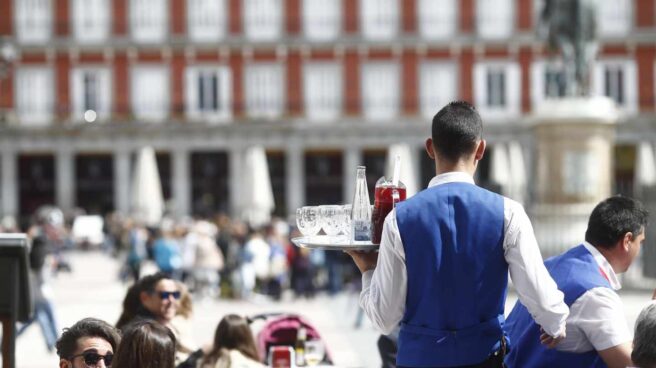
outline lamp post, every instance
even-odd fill
[[[6,40],[0,44],[0,122],[5,122],[7,119],[7,113],[5,108],[1,104],[3,100],[2,95],[3,91],[3,83],[4,79],[8,76],[16,56],[16,51],[14,45],[8,40]]]

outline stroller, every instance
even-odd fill
[[[255,321],[259,320],[263,320],[264,324],[258,334],[256,343],[260,352],[262,362],[266,362],[269,349],[273,346],[289,346],[294,348],[296,341],[299,328],[304,327],[307,331],[307,341],[318,341],[322,342],[325,349],[323,358],[320,363],[323,364],[333,364],[330,353],[319,333],[314,326],[300,316],[295,314],[273,313],[266,313],[253,316],[247,319],[252,326]]]

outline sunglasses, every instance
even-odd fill
[[[171,296],[175,299],[177,300],[180,299],[181,295],[180,291],[172,291],[174,292],[166,291],[159,291],[161,292],[157,292],[157,293],[162,300],[166,300],[170,298]]]
[[[105,355],[101,355],[94,351],[86,351],[82,353],[73,356],[68,360],[72,361],[78,357],[83,357],[84,362],[87,366],[96,367],[100,360],[102,359],[107,367],[111,366],[113,358],[113,354],[110,352]]]

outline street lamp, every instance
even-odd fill
[[[16,51],[14,45],[10,41],[6,40],[7,41],[2,42],[0,48],[0,103],[2,102],[3,87],[2,83],[7,76],[8,76],[14,60],[16,56]],[[2,105],[0,104],[0,122],[3,122],[7,120],[6,117],[7,114],[4,110]]]

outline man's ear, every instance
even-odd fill
[[[486,141],[483,139],[481,139],[477,145],[475,153],[475,160],[478,161],[479,161],[483,158],[486,147]]]
[[[70,364],[68,360],[64,359],[60,359],[59,366],[61,368],[69,368]]]
[[[630,249],[630,244],[634,237],[632,232],[629,232],[625,233],[622,239],[622,247],[624,251],[628,252]]]
[[[433,142],[432,138],[427,138],[425,142],[425,148],[428,155],[431,159],[435,159],[435,153],[434,149]]]

